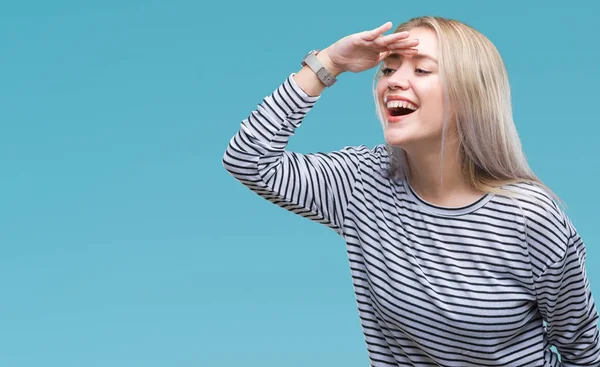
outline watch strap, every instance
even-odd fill
[[[316,56],[320,50],[311,50],[302,61],[302,66],[307,65],[327,87],[331,87],[337,80],[323,65]]]

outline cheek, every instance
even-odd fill
[[[380,111],[383,113],[384,106],[383,105],[383,94],[386,92],[387,86],[386,82],[380,79],[376,84],[376,88],[377,100],[379,108],[383,111]]]
[[[377,95],[380,100],[382,99],[382,96],[386,89],[386,83],[383,79],[379,79],[379,80],[376,85],[376,91]]]
[[[418,95],[426,114],[432,116],[442,116],[444,111],[444,99],[442,90],[440,85],[435,84],[431,84],[429,85],[425,85],[419,88]]]

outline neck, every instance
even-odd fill
[[[468,195],[478,194],[462,176],[457,152],[458,146],[448,139],[444,148],[443,157],[439,156],[441,147],[434,149],[425,149],[418,151],[406,151],[410,172],[409,182],[414,191],[425,200],[435,203],[446,203],[453,202],[459,198]],[[440,167],[444,168],[440,173]]]

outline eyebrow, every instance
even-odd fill
[[[437,59],[434,57],[430,55],[426,54],[418,54],[411,56],[415,59],[422,60],[420,59],[425,59],[438,63]],[[389,61],[401,61],[403,57],[401,54],[396,53],[392,53],[384,59],[384,62]]]

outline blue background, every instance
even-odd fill
[[[453,1],[391,2],[256,1],[252,2],[146,1],[54,1],[3,2],[0,8],[0,350],[1,366],[346,366],[368,366],[367,354],[360,328],[343,240],[329,229],[280,209],[255,195],[227,174],[221,163],[223,152],[244,118],[293,71],[309,49],[325,47],[347,34],[373,28],[389,20],[395,25],[418,15],[437,15],[463,20],[491,38],[504,57],[512,87],[515,118],[525,151],[535,172],[568,203],[568,213],[588,248],[588,274],[593,293],[600,299],[600,251],[598,179],[600,175],[599,110],[598,2]],[[326,90],[288,147],[299,152],[332,151],[347,145],[376,145],[383,141],[370,90],[374,69],[363,73],[342,75],[336,87]]]

